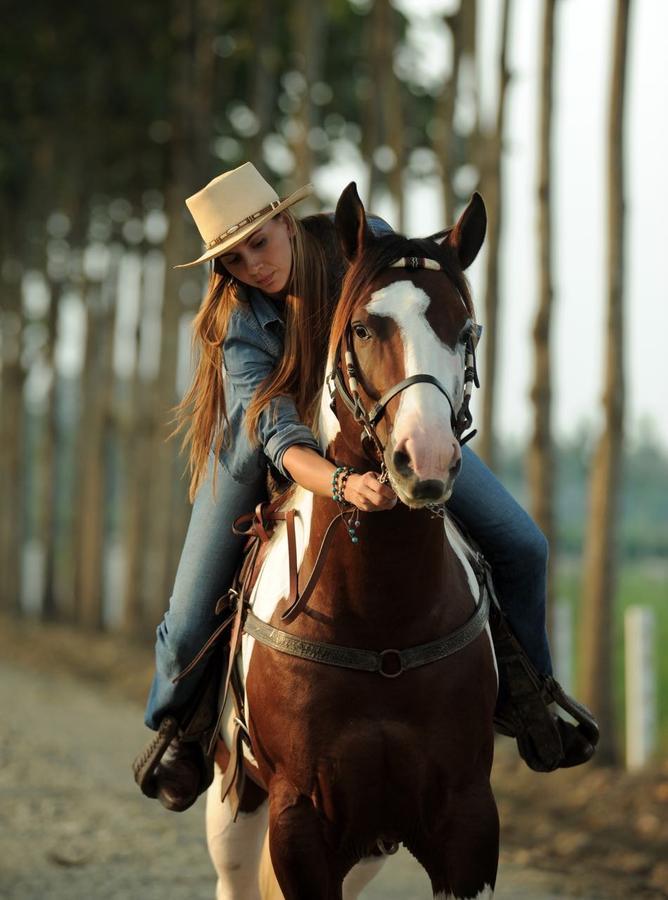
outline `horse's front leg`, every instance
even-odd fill
[[[269,827],[269,842],[272,862],[277,879],[286,900],[341,900],[344,871],[339,868],[324,833],[323,822],[309,798],[299,794],[279,776],[273,779],[270,788]]]
[[[489,783],[485,781],[449,792],[445,815],[439,824],[429,831],[414,835],[405,844],[428,872],[436,900],[489,900],[493,898],[498,864],[499,844],[499,823],[496,805]]]
[[[259,873],[261,853],[268,822],[268,802],[246,804],[248,811],[240,811],[236,822],[233,821],[229,802],[220,802],[222,772],[216,764],[214,778],[207,794],[206,820],[207,842],[211,859],[217,874],[216,900],[260,900]]]

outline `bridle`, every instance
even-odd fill
[[[469,318],[465,326],[468,330],[466,345],[463,400],[457,411],[448,391],[436,377],[426,373],[416,374],[404,379],[387,390],[369,412],[365,407],[359,392],[360,377],[353,353],[352,327],[349,321],[335,352],[332,368],[326,378],[330,399],[330,407],[336,416],[336,401],[337,395],[362,427],[363,433],[362,442],[365,437],[372,443],[381,469],[380,481],[388,481],[389,475],[384,458],[384,449],[375,428],[386,413],[387,406],[394,397],[416,383],[432,384],[447,398],[451,411],[451,422],[455,436],[461,447],[477,433],[475,429],[463,434],[473,424],[469,405],[473,387],[480,388],[475,357],[475,346],[483,328]],[[401,257],[388,268],[425,269],[444,271],[440,263],[431,258]],[[344,377],[342,357],[345,361],[345,367],[348,383]]]

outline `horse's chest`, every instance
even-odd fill
[[[347,671],[295,659],[288,661],[265,648],[256,647],[247,683],[251,726],[266,754],[297,782],[306,785],[326,772],[337,782],[341,779],[356,784],[359,778],[400,786],[406,768],[417,770],[444,769],[451,765],[455,754],[476,758],[483,737],[478,724],[480,719],[469,714],[472,704],[480,709],[488,706],[490,729],[493,698],[483,695],[480,678],[467,677],[465,668],[448,660],[389,680],[377,674]],[[460,723],[455,736],[451,722]]]

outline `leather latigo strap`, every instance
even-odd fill
[[[288,598],[288,608],[281,617],[282,622],[291,623],[305,607],[319,579],[327,557],[328,552],[339,525],[344,517],[340,512],[330,523],[324,535],[310,576],[301,594],[299,594],[298,583],[298,575],[296,559],[296,540],[294,528],[294,517],[287,521],[287,528],[290,571],[290,594]]]
[[[229,748],[229,760],[224,772],[221,784],[221,792],[220,799],[222,803],[229,797],[233,821],[236,821],[238,815],[241,797],[243,793],[246,777],[243,753],[243,740],[244,732],[238,719],[234,726],[231,744]]]
[[[285,501],[287,495],[282,495],[272,503],[262,503],[257,506],[254,512],[238,518],[234,524],[234,532],[241,535],[248,535],[251,540],[256,539],[262,544],[268,543],[276,522],[285,521],[288,547],[289,583],[288,607],[281,617],[284,622],[291,623],[306,606],[320,577],[331,545],[345,512],[339,512],[331,521],[324,535],[312,570],[302,592],[299,591],[299,573],[297,561],[297,546],[295,522],[297,512],[293,509],[283,511],[279,508]],[[244,601],[248,602],[258,573],[260,558],[247,558],[240,579],[241,586],[240,594]]]

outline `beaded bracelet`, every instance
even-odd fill
[[[355,471],[353,467],[345,466],[340,466],[336,468],[332,478],[332,498],[340,504],[345,503],[344,492],[346,483],[350,475],[354,473]]]
[[[341,502],[346,502],[345,497],[345,490],[347,482],[351,474],[352,474],[356,471],[351,467],[346,467],[339,480],[338,492]]]
[[[339,503],[343,502],[343,498],[341,496],[339,491],[337,482],[340,475],[345,471],[347,467],[343,466],[338,466],[335,470],[332,477],[332,499]]]
[[[348,466],[338,466],[332,477],[332,497],[341,507],[342,515],[344,505],[347,501],[345,499],[345,488],[348,480],[351,474],[355,474],[355,468]],[[356,533],[356,530],[359,525],[359,510],[353,506],[353,508],[347,521],[344,519],[352,543],[359,543],[359,538]]]

